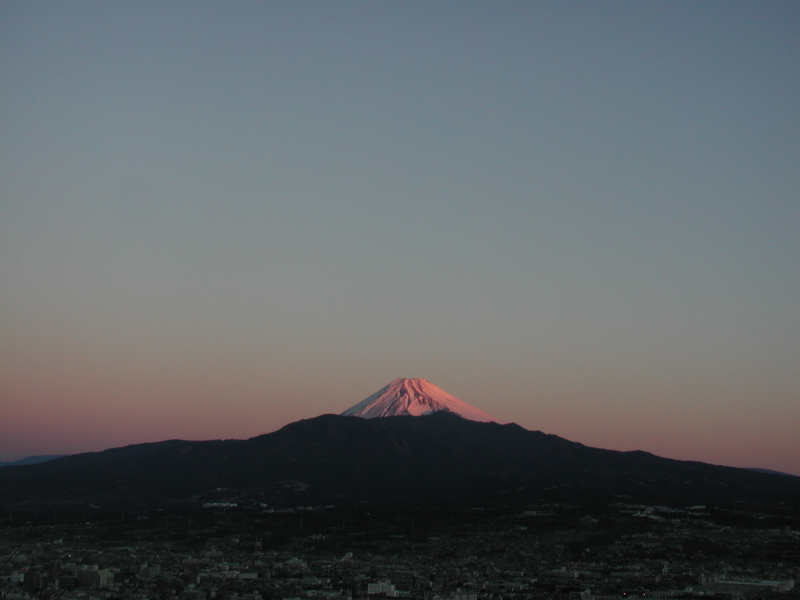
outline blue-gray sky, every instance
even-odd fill
[[[601,447],[645,450],[676,458],[800,472],[800,24],[798,2],[501,2],[135,2],[2,2],[0,14],[0,459],[83,451],[167,438],[250,437],[320,413],[342,411],[397,377],[422,377],[501,419]]]

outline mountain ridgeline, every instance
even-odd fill
[[[275,432],[245,440],[191,442],[178,440],[139,445],[65,457],[38,464],[0,469],[0,505],[11,506],[62,503],[89,503],[100,506],[193,504],[217,500],[262,502],[277,506],[351,503],[363,501],[410,506],[432,504],[468,505],[496,503],[517,504],[544,498],[614,500],[687,504],[749,503],[794,511],[800,510],[800,478],[663,458],[644,452],[621,452],[594,448],[512,424],[473,421],[447,411],[437,411],[426,415],[370,418],[325,415],[292,423]]]

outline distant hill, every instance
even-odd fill
[[[11,462],[4,462],[0,461],[0,467],[27,465],[36,464],[49,461],[58,458],[60,458],[67,455],[40,455],[36,456],[31,456]]]
[[[627,501],[667,504],[712,504],[741,502],[781,509],[800,510],[800,478],[658,457],[642,451],[622,452],[594,448],[512,424],[470,421],[447,411],[423,416],[371,418],[325,415],[292,423],[277,431],[246,440],[187,441],[173,440],[58,458],[43,463],[0,470],[0,505],[77,502],[106,506],[200,503],[214,499],[258,501],[274,505],[309,505],[367,501],[415,506],[422,504],[520,503],[545,496],[599,501],[623,497]]]
[[[791,477],[799,477],[796,475],[767,469],[755,468],[750,468],[746,470],[749,470],[755,472],[770,474],[781,475]]]

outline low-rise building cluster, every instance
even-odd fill
[[[727,599],[800,597],[795,581],[800,577],[800,535],[788,527],[759,527],[757,514],[746,527],[715,522],[702,506],[679,509],[619,504],[606,514],[585,514],[557,505],[507,513],[473,510],[438,527],[428,521],[418,529],[413,515],[399,520],[362,519],[361,525],[330,525],[334,519],[311,519],[312,510],[282,511],[280,523],[250,515],[250,523],[229,513],[238,507],[209,506],[204,509],[229,511],[211,525],[120,528],[110,533],[103,523],[9,524],[0,536],[0,600],[343,600],[377,598],[409,598],[423,600],[626,600],[632,598],[702,598]],[[286,534],[288,519],[297,518],[298,530]]]

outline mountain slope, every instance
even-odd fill
[[[607,498],[621,494],[640,501],[708,504],[721,500],[766,503],[800,510],[800,479],[739,469],[665,459],[643,452],[620,452],[591,448],[554,436],[508,424],[473,422],[444,411],[425,416],[365,419],[328,415],[293,423],[276,432],[245,440],[185,442],[179,440],[56,459],[43,464],[0,469],[0,505],[59,501],[84,502],[107,506],[199,502],[218,489],[271,504],[303,505],[367,500],[405,504],[527,501],[553,491],[575,497]]]
[[[56,458],[60,458],[66,455],[38,455],[34,456],[30,456],[11,462],[0,462],[0,467],[28,465],[42,463]]]
[[[420,416],[438,412],[451,412],[471,421],[503,423],[500,420],[464,402],[424,379],[399,378],[342,413],[341,416],[355,416],[365,418],[373,418],[395,416]]]

